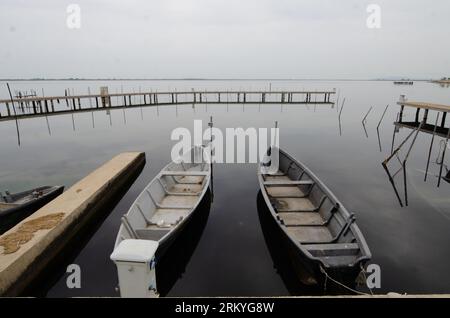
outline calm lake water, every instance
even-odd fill
[[[74,247],[61,256],[62,261],[30,294],[52,297],[81,296],[118,296],[115,265],[109,259],[122,216],[143,188],[170,159],[170,151],[175,142],[170,140],[171,131],[177,127],[193,128],[194,119],[203,119],[205,129],[209,116],[213,116],[215,126],[224,130],[228,127],[273,127],[275,121],[279,122],[281,147],[311,168],[356,216],[358,224],[364,234],[373,255],[371,262],[381,267],[381,288],[374,293],[398,292],[403,293],[450,293],[450,209],[449,184],[445,181],[437,188],[439,166],[436,162],[441,138],[436,138],[431,161],[428,182],[423,181],[431,135],[420,133],[408,161],[407,173],[409,206],[401,208],[381,163],[390,153],[395,119],[399,110],[396,104],[401,94],[406,94],[409,99],[449,104],[450,90],[431,83],[418,82],[411,86],[395,86],[391,82],[257,81],[35,81],[31,82],[10,82],[13,90],[36,90],[39,95],[43,89],[46,95],[62,95],[67,87],[77,94],[98,91],[100,86],[109,86],[110,92],[129,91],[212,89],[308,89],[317,90],[338,88],[341,102],[346,97],[339,125],[337,108],[329,105],[195,105],[152,107],[82,113],[19,120],[21,146],[17,144],[15,121],[0,122],[0,190],[18,191],[46,184],[63,184],[69,187],[101,164],[123,151],[146,151],[147,163],[140,175],[114,209],[82,236]],[[255,164],[216,164],[214,168],[214,199],[211,203],[206,200],[196,221],[174,247],[161,276],[161,286],[164,296],[256,296],[322,294],[323,291],[304,287],[295,282],[282,255],[270,238],[271,228],[266,224],[264,206],[260,201]],[[73,262],[81,267],[82,289],[66,288],[66,266]],[[396,136],[396,146],[411,132],[402,128]],[[395,178],[402,199],[404,195],[402,173]],[[376,129],[385,107],[390,104],[380,128],[378,137]],[[0,81],[0,97],[7,98],[6,84]],[[361,121],[371,107],[365,128]],[[393,161],[392,170],[400,166]],[[414,115],[411,110],[407,115],[411,119]],[[405,157],[405,150],[400,153],[400,158]]]

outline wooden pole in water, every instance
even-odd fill
[[[371,106],[369,110],[365,116],[362,121],[363,125],[365,123],[368,116],[373,108],[373,106]]]
[[[92,100],[90,96],[89,98],[89,105],[91,109],[92,107]],[[88,87],[88,95],[91,95],[90,87]]]
[[[18,122],[17,115],[15,109],[14,102],[11,91],[9,85],[9,83],[7,83],[8,93],[9,91],[10,98],[12,105],[12,106],[14,113],[16,128],[18,140],[18,144],[20,147],[20,134]]]
[[[377,126],[377,130],[378,130],[381,124],[384,117],[389,106],[390,105],[387,105],[383,113]]]
[[[433,132],[431,143],[430,145],[428,157],[426,169],[424,181],[425,182],[427,181],[427,177],[429,168],[429,164],[431,156],[433,146],[436,132],[439,119],[440,113],[438,113],[437,116],[435,126]]]
[[[8,116],[11,116],[10,108],[9,107],[9,103],[8,102],[4,103],[6,104],[7,112]]]

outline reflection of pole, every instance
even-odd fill
[[[388,175],[389,180],[391,184],[392,185],[397,198],[399,202],[401,207],[403,207],[403,204],[397,189],[395,185],[395,183],[392,176],[391,175],[388,168],[387,169],[387,165],[384,161],[382,164],[382,165]]]
[[[9,83],[7,83],[8,93],[9,91],[10,98],[12,105],[12,106],[14,113],[15,120],[16,126],[17,136],[18,140],[18,144],[20,147],[20,134],[19,129],[17,116],[15,108],[15,106],[11,91],[9,85]]]
[[[448,130],[445,144],[441,160],[440,171],[439,175],[438,184],[437,186],[440,187],[441,180],[445,156],[448,143],[448,142],[450,135],[450,128],[448,128]]]
[[[437,128],[437,126],[439,119],[440,113],[438,113],[437,116],[435,125],[431,142],[429,151],[427,163],[425,175],[424,181],[426,182],[427,181],[427,177],[429,168],[429,164],[431,156],[433,146],[436,132]]]
[[[342,110],[343,110],[345,103],[345,99],[344,97],[339,113],[338,118],[339,126],[339,130],[340,136],[342,136],[342,132],[341,119]],[[337,105],[337,108],[339,108],[339,105]]]
[[[51,131],[49,122],[48,117],[49,116],[45,116],[48,130],[49,134],[50,135],[51,135]]]
[[[339,116],[339,120],[340,122],[341,115],[345,104],[346,98],[344,98],[340,109]]]

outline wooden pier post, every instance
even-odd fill
[[[420,108],[417,108],[415,118],[415,122],[418,123],[419,122]]]
[[[425,125],[427,122],[429,110],[427,109],[426,109],[424,114],[424,118],[423,119]]]
[[[401,107],[398,121],[400,122],[398,123],[402,123],[404,110],[404,105],[401,105]]]
[[[446,119],[447,113],[448,112],[443,112],[443,115],[441,123],[441,128],[444,128],[445,126]]]
[[[10,108],[9,107],[9,103],[6,102],[5,105],[6,103],[7,112],[8,116],[11,116]]]

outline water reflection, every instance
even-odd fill
[[[444,117],[442,127],[437,126],[441,115],[437,113],[434,125],[427,123],[428,110],[420,122],[417,111],[415,122],[404,122],[400,120],[401,116],[399,112],[397,119],[394,123],[394,130],[392,138],[391,153],[382,163],[401,207],[408,206],[408,192],[407,169],[407,165],[409,157],[418,137],[421,133],[425,135],[430,134],[432,135],[427,158],[425,171],[416,170],[424,173],[424,181],[426,182],[428,177],[432,154],[436,136],[441,137],[446,139],[440,140],[440,146],[435,163],[439,169],[439,175],[434,176],[438,178],[437,187],[439,188],[441,184],[441,180],[448,182],[450,181],[450,174],[444,162],[447,147],[450,134],[450,129],[444,128]],[[405,138],[400,143],[398,147],[394,149],[396,137],[400,132],[400,128],[404,128],[411,130]],[[404,200],[401,199],[396,181],[398,174],[403,178],[402,183],[404,196]],[[400,168],[394,172],[387,166],[392,159],[400,164]],[[400,158],[400,153],[405,147],[406,151],[403,159]],[[411,138],[409,146],[406,145]],[[381,142],[380,149],[381,151]]]
[[[362,125],[367,139],[368,137],[369,139],[369,137],[366,127],[367,118],[372,110],[373,108],[373,107],[372,105],[366,114],[362,121]]]

